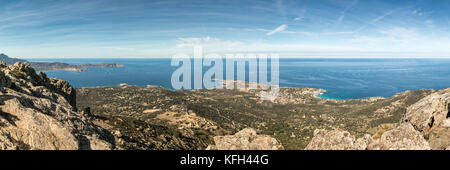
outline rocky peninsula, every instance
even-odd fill
[[[2,61],[9,65],[18,62],[26,62],[30,64],[34,69],[38,71],[55,70],[63,70],[80,72],[88,69],[88,67],[124,67],[126,66],[119,64],[115,63],[111,63],[91,64],[84,64],[74,65],[66,63],[58,62],[30,62],[26,60],[14,58],[10,58],[10,57],[4,54],[0,54],[0,61]]]

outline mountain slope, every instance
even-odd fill
[[[320,89],[297,87],[289,87],[281,88],[279,98],[272,102],[260,100],[258,90],[237,90],[215,89],[211,90],[173,91],[157,87],[143,88],[125,85],[120,87],[105,87],[77,89],[77,104],[79,108],[89,108],[92,114],[101,118],[94,121],[98,125],[113,131],[117,132],[116,139],[123,142],[116,144],[125,148],[132,148],[137,145],[139,149],[204,149],[209,145],[214,145],[215,136],[224,136],[231,135],[245,128],[254,128],[259,135],[267,135],[280,141],[285,149],[303,149],[310,143],[316,129],[331,129],[336,128],[346,130],[360,138],[365,134],[375,135],[379,127],[398,123],[406,113],[407,108],[435,91],[431,90],[410,91],[398,94],[389,98],[377,98],[353,100],[325,100],[314,96]],[[158,131],[156,127],[163,129]]]
[[[10,65],[15,63],[18,62],[26,62],[26,60],[19,59],[15,58],[11,58],[8,56],[2,53],[0,55],[0,61],[2,61],[6,63],[6,65]]]

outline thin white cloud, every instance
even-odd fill
[[[285,8],[283,2],[283,0],[275,0],[275,6],[279,13],[283,15],[287,14],[286,13]]]
[[[294,21],[299,21],[305,19],[302,17],[298,17],[294,18]]]
[[[434,22],[431,20],[427,20],[424,22],[427,27],[430,28],[435,28]]]
[[[338,19],[337,22],[339,24],[341,24],[345,17],[345,13],[342,13]]]
[[[381,35],[379,36],[362,36],[354,38],[348,41],[351,43],[360,43],[373,44],[377,43],[381,44],[386,43],[392,43],[390,42],[397,43],[410,43],[418,40],[421,39],[421,35],[414,29],[411,29],[399,27],[393,27],[395,28],[391,28],[378,31]]]
[[[295,43],[274,44],[263,41],[243,42],[238,41],[222,40],[218,38],[206,37],[198,37],[194,38],[178,38],[178,44],[175,50],[186,50],[186,52],[191,52],[193,47],[197,45],[201,45],[204,51],[221,53],[225,53],[229,52],[234,53],[255,53],[262,52],[266,53],[281,52],[322,52],[345,51],[362,51],[359,48],[350,46],[336,45],[309,44]]]
[[[422,16],[423,14],[424,13],[419,10],[421,9],[415,9],[417,10],[413,10],[412,13],[413,15]]]
[[[358,4],[359,0],[353,0],[352,2],[348,4],[346,8],[341,12],[341,14],[337,20],[337,23],[340,24],[341,24],[345,17],[347,12],[348,11],[356,5]]]
[[[353,32],[358,32],[366,28],[370,25],[371,25],[375,24],[383,19],[388,16],[392,15],[394,13],[393,9],[392,11],[390,11],[372,20],[366,24],[362,26],[355,31]]]
[[[134,48],[125,47],[113,46],[107,46],[102,48],[108,49],[122,51],[136,51],[136,49]]]
[[[300,31],[288,31],[285,29],[276,33],[287,34],[294,34],[310,36],[315,36],[334,35],[346,35],[352,34],[356,33],[353,31],[349,31],[333,32],[318,32]],[[245,29],[231,28],[226,29],[229,31],[237,31],[256,32],[263,32],[267,34],[274,31],[276,30],[271,30],[259,28],[247,28]]]
[[[420,35],[419,34],[416,30],[412,29],[405,28],[399,27],[396,27],[388,29],[379,31],[381,33],[389,37],[392,37],[398,40],[416,40],[418,39]]]
[[[207,36],[208,37],[203,37],[197,38],[199,37],[189,38],[178,38],[178,41],[177,48],[182,48],[198,46],[202,46],[206,48],[215,49],[230,49],[241,45],[244,44],[238,41],[228,41],[222,40],[218,38],[214,38]]]
[[[319,34],[305,31],[282,31],[279,33],[292,34],[297,34],[311,36],[316,36]]]
[[[387,37],[374,37],[364,36],[361,36],[354,38],[348,41],[348,42],[353,43],[363,43],[368,44],[379,43],[384,41],[388,41],[390,39]]]
[[[289,26],[284,24],[282,25],[281,25],[273,30],[267,33],[268,34],[265,34],[269,36],[279,32],[281,32],[287,29],[288,27]]]

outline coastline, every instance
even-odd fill
[[[407,91],[399,92],[393,95],[394,96],[386,97],[377,96],[362,98],[346,99],[341,98],[337,97],[330,97],[325,95],[326,91],[322,93],[316,94],[315,97],[325,100],[341,101],[345,101],[360,100],[364,100],[373,101],[380,100],[392,97],[401,93],[405,93],[406,92],[410,90],[407,90]],[[435,90],[433,89],[428,89],[431,90]]]
[[[57,71],[69,71],[80,72],[88,70],[89,67],[105,67],[116,68],[120,68],[127,67],[124,65],[115,63],[111,63],[91,64],[84,64],[74,65],[65,63],[53,62],[28,62],[30,63],[32,67],[34,67],[36,71],[46,71],[50,70]]]
[[[429,90],[436,91],[441,90],[450,89],[450,87],[441,89],[429,89],[411,90],[407,90],[395,93],[394,95],[387,97],[376,96],[363,98],[348,99],[344,99],[329,97],[324,96],[327,91],[328,90],[318,88],[304,87],[280,87],[280,89],[286,88],[295,89],[308,89],[310,95],[315,98],[327,101],[335,101],[339,102],[354,101],[376,101],[391,98],[399,95],[402,94],[414,91],[418,91]],[[130,87],[135,87],[144,89],[153,88],[160,88],[165,90],[176,91],[178,90],[175,90],[158,85],[153,85],[149,84],[144,87],[142,86],[125,83],[121,83],[117,85],[115,85],[95,86],[83,87],[74,87],[77,89],[85,89],[106,88],[114,88],[119,87],[123,88]],[[213,91],[219,89],[201,89],[204,90],[209,90]],[[191,89],[193,90],[185,90],[188,91],[193,91],[196,89]]]

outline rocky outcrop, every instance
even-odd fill
[[[215,145],[208,146],[207,150],[282,150],[284,149],[280,142],[274,138],[266,135],[258,135],[254,129],[250,128],[246,128],[236,133],[235,135],[219,136],[214,137]]]
[[[364,137],[357,139],[348,132],[347,131],[337,130],[328,131],[326,130],[315,130],[314,137],[305,149],[308,150],[429,150],[430,148],[428,143],[419,132],[415,131],[411,124],[405,123],[396,128],[386,132],[382,134],[379,139],[375,139],[368,134],[364,135]]]
[[[448,93],[439,92],[426,97],[408,108],[405,117],[401,120],[404,122],[410,122],[414,126],[416,130],[420,131],[423,135],[429,134],[432,130],[434,128],[445,124],[446,119],[450,116],[449,114],[450,100],[450,89]]]
[[[412,125],[408,123],[404,123],[398,127],[382,134],[380,138],[376,140],[372,140],[368,145],[367,149],[372,150],[427,150],[431,149],[428,143],[420,133],[414,129]]]
[[[8,66],[4,63],[0,63],[0,149],[21,149],[44,150],[65,150],[88,149],[101,149],[99,150],[111,149],[114,147],[113,142],[114,137],[106,130],[91,123],[87,118],[76,112],[75,99],[75,90],[66,81],[55,79],[50,79],[43,73],[36,74],[36,71],[27,63],[18,63]]]
[[[377,134],[368,138],[367,135],[363,138],[357,139],[346,131],[336,130],[329,131],[325,130],[316,130],[314,133],[314,137],[306,148],[312,150],[349,150],[353,149],[364,150],[368,149],[371,150],[428,150],[432,149],[441,150],[447,149],[450,145],[450,89],[446,89],[434,93],[424,98],[407,108],[406,114],[401,120],[399,126],[381,134]]]
[[[333,130],[329,131],[322,129],[318,129],[314,131],[314,137],[307,147],[306,146],[305,150],[365,150],[367,147],[371,139],[370,134],[368,137],[367,135],[362,138],[356,140],[356,138],[348,132],[347,131],[337,130]]]
[[[426,137],[432,149],[444,149],[448,146],[450,146],[450,89],[446,89],[435,93],[426,97],[408,108],[405,116],[402,120],[403,123],[408,122],[412,124],[416,130],[420,132],[422,136]]]

